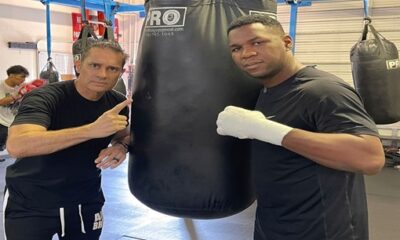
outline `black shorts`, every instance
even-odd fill
[[[85,204],[69,207],[57,209],[43,209],[27,207],[8,199],[8,192],[6,192],[3,203],[4,217],[5,240],[51,240],[56,233],[60,240],[98,240],[101,234],[103,223],[103,216],[102,211],[103,203]]]

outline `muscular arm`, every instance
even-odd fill
[[[361,172],[365,174],[370,175],[378,173],[383,166],[385,159],[382,145],[378,137],[367,135],[362,135],[358,136],[349,134],[331,134],[310,132],[298,129],[292,129],[283,139],[282,146],[288,149],[312,160],[321,165],[340,170],[355,172]]]
[[[11,156],[16,157],[22,157],[39,155],[44,154],[49,154],[60,150],[94,138],[100,138],[108,136],[126,128],[127,124],[127,117],[119,114],[122,109],[131,103],[131,100],[125,100],[100,116],[97,120],[92,123],[73,128],[62,129],[58,130],[48,130],[42,126],[34,124],[24,124],[14,125],[9,128],[9,133],[7,143],[7,149]]]
[[[378,137],[367,135],[356,135],[341,133],[317,133],[289,127],[285,125],[267,119],[261,112],[255,111],[250,111],[245,109],[229,106],[224,111],[219,114],[217,122],[217,132],[221,135],[226,135],[241,138],[246,138],[255,139],[284,147],[315,162],[324,166],[340,170],[356,172],[361,172],[369,175],[378,173],[383,166],[385,159],[382,145]]]
[[[10,127],[7,142],[7,149],[11,156],[16,157],[22,157],[39,155],[44,154],[49,154],[85,141],[92,138],[89,134],[90,130],[87,125],[79,127],[53,131],[49,131],[42,126],[33,124],[22,124]]]

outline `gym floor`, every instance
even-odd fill
[[[239,214],[226,218],[211,220],[198,220],[184,219],[168,216],[149,209],[133,197],[130,192],[127,181],[127,161],[118,168],[113,170],[107,170],[103,172],[103,188],[106,199],[104,214],[105,221],[101,240],[248,240],[252,239],[252,233],[255,204]],[[370,240],[400,240],[400,171],[390,168],[385,168],[379,175],[366,177],[369,208],[370,228]],[[14,160],[7,157],[5,162],[0,162],[0,188],[3,192],[5,170]],[[2,210],[1,212],[0,240],[3,240]],[[4,157],[6,152],[0,152]],[[55,236],[53,240],[59,239]]]

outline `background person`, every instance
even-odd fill
[[[263,15],[243,16],[234,21],[228,29],[229,44],[233,60],[242,70],[261,81],[264,87],[260,93],[254,112],[239,107],[229,106],[219,114],[217,122],[217,132],[222,135],[253,139],[252,148],[253,170],[257,194],[257,205],[254,236],[255,240],[278,239],[293,240],[368,239],[368,218],[366,197],[363,174],[377,174],[384,165],[384,154],[375,124],[367,113],[354,89],[334,75],[303,65],[295,59],[291,51],[292,41],[278,21]]]
[[[26,77],[28,77],[29,73],[27,69],[20,65],[14,65],[7,69],[7,78],[0,83],[0,151],[4,150],[7,137],[8,128],[11,124],[14,119],[16,113],[16,109],[13,106],[14,103],[19,100],[22,96],[18,94],[19,89],[21,84],[25,82]]]

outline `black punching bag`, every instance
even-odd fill
[[[234,105],[253,109],[261,86],[257,80],[248,78],[238,70],[232,61],[227,41],[227,27],[232,20],[242,15],[255,13],[276,16],[276,2],[272,0],[232,0],[228,1],[192,0],[150,0],[145,3],[147,15],[142,31],[133,89],[132,119],[133,147],[130,155],[129,168],[129,187],[134,196],[149,207],[165,214],[182,217],[206,219],[224,217],[237,213],[251,205],[255,198],[250,171],[250,156],[249,141],[220,136],[216,132],[216,121],[218,113],[228,105]]]
[[[46,84],[51,83],[58,82],[59,80],[59,74],[51,58],[49,58],[46,64],[39,74],[39,78],[45,81]]]
[[[400,121],[400,64],[398,51],[394,43],[390,42],[377,32],[369,22],[365,22],[363,33],[361,39],[352,47],[350,55],[352,64],[352,71],[354,84],[357,91],[363,100],[366,110],[377,124],[388,124]],[[369,29],[372,34],[372,38],[366,39]]]

